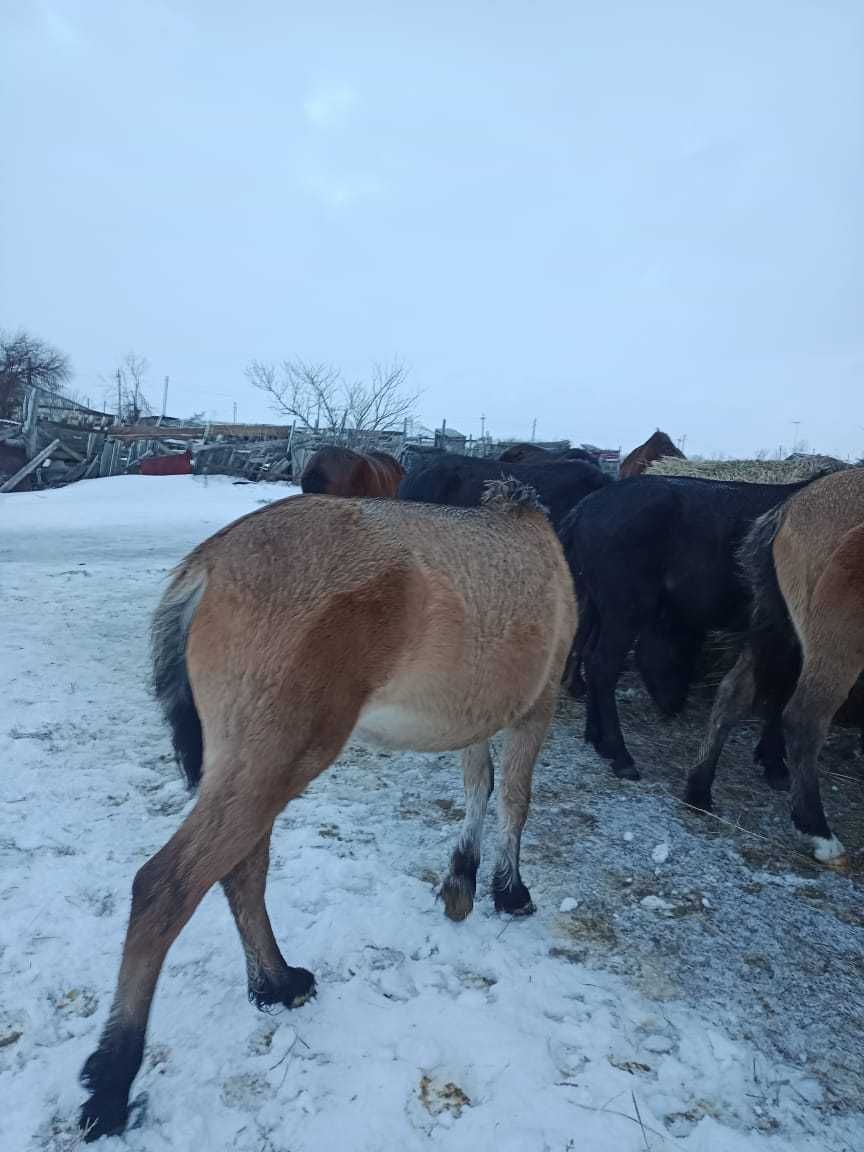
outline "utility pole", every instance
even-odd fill
[[[532,423],[532,428],[531,441],[534,442],[536,438],[536,430],[537,420],[535,417]]]
[[[164,379],[161,413],[158,423],[161,424],[166,414],[167,408],[167,400],[169,381],[169,377],[166,375]]]
[[[481,414],[480,421],[481,419],[481,441],[485,440],[485,423],[486,419],[485,414]]]
[[[233,423],[236,424],[237,422],[237,404],[235,400],[233,403]]]
[[[116,373],[117,381],[117,407],[118,421],[122,421],[122,380],[121,371],[119,368]]]
[[[687,434],[685,433],[680,437],[679,442],[679,449],[683,452],[686,444],[687,438]]]

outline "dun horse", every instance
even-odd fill
[[[699,808],[710,809],[712,784],[719,755],[732,724],[746,717],[757,699],[767,711],[766,722],[782,712],[791,780],[793,823],[812,840],[815,858],[824,864],[843,865],[846,851],[827,824],[817,777],[817,760],[833,718],[845,702],[864,667],[864,468],[834,473],[817,480],[756,521],[741,550],[742,561],[753,590],[754,604],[748,642],[734,667],[721,682],[698,763],[688,776],[687,800]]]
[[[91,1093],[80,1116],[87,1139],[119,1131],[126,1125],[129,1089],[141,1063],[150,1004],[167,951],[211,885],[222,881],[246,955],[249,997],[258,1005],[298,1006],[315,991],[312,973],[286,963],[274,937],[264,900],[271,829],[281,809],[334,761],[352,736],[381,747],[437,752],[462,748],[467,812],[441,893],[448,917],[462,920],[473,907],[484,817],[494,778],[488,740],[500,729],[506,732],[499,793],[500,829],[492,886],[496,909],[518,915],[534,911],[519,869],[521,833],[528,813],[533,766],[551,719],[577,618],[572,581],[559,544],[531,489],[507,481],[491,485],[483,508],[467,510],[379,500],[336,500],[306,495],[281,501],[234,523],[197,547],[177,569],[154,619],[155,689],[172,728],[174,745],[190,786],[200,785],[196,806],[169,842],[138,871],[132,887],[132,906],[115,997],[98,1049],[88,1058],[81,1077]]]
[[[405,472],[401,464],[388,453],[375,451],[359,452],[340,446],[327,446],[313,453],[303,471],[300,482],[303,494],[325,494],[346,497],[395,497]]]

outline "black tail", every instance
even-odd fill
[[[750,641],[753,652],[757,703],[783,708],[793,693],[799,677],[802,659],[800,644],[777,579],[773,553],[773,544],[783,519],[784,504],[780,504],[756,520],[739,548],[738,559],[751,592]]]
[[[175,754],[191,791],[199,784],[202,772],[203,746],[202,728],[189,681],[186,660],[186,644],[188,631],[205,586],[206,578],[204,571],[184,570],[175,577],[164,596],[154,616],[151,637],[154,691],[170,726]]]

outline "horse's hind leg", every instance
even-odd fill
[[[529,893],[520,876],[520,856],[522,831],[529,811],[533,768],[553,715],[558,688],[557,683],[549,685],[529,713],[509,729],[501,767],[498,810],[499,818],[499,839],[492,887],[496,910],[518,915],[528,915],[536,911]]]
[[[133,883],[131,912],[114,1001],[97,1049],[85,1063],[81,1079],[92,1094],[81,1109],[81,1124],[87,1140],[124,1130],[127,1118],[129,1090],[141,1063],[150,1008],[158,977],[169,948],[210,887],[229,876],[228,886],[244,914],[240,933],[262,947],[261,920],[255,921],[255,901],[249,899],[249,888],[263,884],[263,860],[253,858],[247,871],[238,868],[269,833],[277,813],[334,759],[351,725],[347,720],[344,732],[337,731],[328,746],[292,757],[288,740],[275,742],[275,748],[248,749],[242,758],[226,751],[220,756],[207,754],[198,804],[168,843],[139,870]],[[312,976],[300,969],[289,969],[288,989],[299,999],[313,987]],[[244,918],[251,906],[252,920]]]
[[[782,720],[782,707],[778,708],[775,702],[771,702],[766,706],[767,710],[760,737],[753,754],[754,762],[762,766],[766,783],[775,791],[789,791],[789,775],[786,760],[786,751]]]
[[[824,812],[818,780],[818,757],[828,733],[834,714],[845,698],[843,694],[831,692],[823,677],[807,668],[806,663],[799,684],[784,714],[791,780],[792,806],[792,819],[799,831],[812,840],[815,858],[823,864],[841,865],[845,857],[845,848],[831,830]],[[847,693],[852,684],[851,679],[847,685]]]
[[[494,774],[488,741],[483,741],[465,748],[462,755],[465,787],[465,815],[458,843],[451,858],[450,868],[440,893],[445,905],[446,916],[455,921],[463,920],[472,911],[476,885],[476,878],[479,865],[483,826],[489,797],[493,788]]]
[[[611,613],[604,616],[584,654],[584,668],[590,712],[586,724],[586,735],[593,743],[599,755],[611,760],[614,774],[620,778],[635,780],[639,778],[639,773],[625,744],[616,703],[616,687],[636,635],[634,623],[624,615],[617,617]]]
[[[249,1000],[262,1009],[281,1003],[289,1008],[297,1007],[314,994],[315,984],[313,975],[304,969],[289,966],[285,961],[274,936],[265,901],[266,883],[272,824],[250,854],[222,879],[222,883],[243,944],[247,969]]]
[[[237,797],[227,806],[221,796],[209,796],[203,791],[198,803],[172,839],[136,873],[132,888],[132,905],[114,1001],[97,1049],[84,1064],[82,1081],[92,1094],[81,1109],[81,1125],[87,1141],[123,1130],[127,1122],[129,1090],[141,1063],[150,1008],[158,977],[169,948],[207,891],[242,859],[250,844],[258,841],[273,818],[268,812],[256,813],[254,804]]]
[[[706,734],[701,744],[697,761],[688,776],[685,792],[685,801],[695,807],[709,812],[712,801],[712,787],[718,760],[730,732],[734,725],[747,717],[752,706],[755,690],[752,652],[748,644],[741,653],[732,669],[728,672],[719,685],[711,711]]]
[[[864,527],[848,533],[831,558],[806,608],[789,607],[802,645],[803,665],[797,687],[784,713],[791,781],[793,822],[800,831],[812,839],[815,858],[825,864],[842,865],[846,851],[828,825],[822,804],[817,771],[818,757],[834,716],[848,696],[864,664]]]

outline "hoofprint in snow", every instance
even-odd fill
[[[849,878],[753,872],[726,838],[707,835],[667,798],[607,781],[608,769],[582,747],[573,704],[565,703],[538,768],[523,864],[540,913],[519,923],[495,916],[482,882],[474,915],[461,925],[448,922],[434,896],[455,840],[462,799],[458,758],[350,751],[288,808],[275,831],[267,902],[287,960],[316,971],[319,997],[296,1012],[260,1015],[247,1003],[241,949],[221,891],[210,893],[171,951],[158,990],[130,1130],[104,1147],[207,1152],[408,1152],[429,1147],[477,1152],[625,1152],[675,1147],[691,1152],[846,1152],[864,1147],[860,1095],[860,1028],[830,1019],[832,1044],[817,1032],[839,983],[805,972],[810,1002],[772,970],[763,1018],[722,950],[760,947],[776,967],[795,947],[796,892],[805,886],[849,909],[861,896]],[[166,731],[148,692],[148,622],[170,568],[196,543],[225,523],[295,489],[199,479],[122,477],[49,492],[0,497],[0,744],[3,766],[0,847],[0,1148],[14,1152],[75,1149],[79,1069],[96,1042],[113,990],[134,872],[174,831],[190,804],[171,759]],[[828,952],[860,955],[862,928],[852,915],[835,918],[814,899],[801,914],[824,913]],[[724,957],[720,1000],[712,997],[713,973],[679,961],[690,949]],[[733,885],[749,877],[749,907]],[[778,1039],[789,1011],[789,1048]]]

